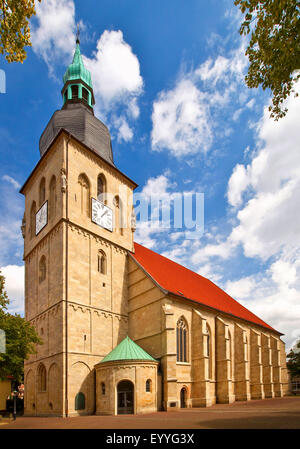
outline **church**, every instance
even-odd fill
[[[62,108],[54,112],[39,141],[40,159],[21,189],[25,199],[25,210],[22,226],[24,243],[25,281],[25,317],[35,327],[43,342],[25,363],[25,416],[57,416],[134,414],[193,407],[208,407],[216,403],[280,397],[288,392],[285,346],[280,333],[241,305],[208,279],[134,242],[135,218],[133,207],[133,192],[137,184],[117,168],[114,160],[109,130],[94,114],[94,98],[91,75],[84,65],[80,51],[80,42],[77,38],[74,56],[63,77]]]

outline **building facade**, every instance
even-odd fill
[[[78,41],[74,57],[64,76],[63,107],[54,113],[40,139],[40,160],[21,189],[25,197],[25,211],[22,226],[24,241],[25,285],[25,318],[35,326],[43,342],[25,363],[25,414],[29,416],[71,416],[82,414],[144,413],[161,409],[208,406],[218,402],[257,399],[284,395],[288,388],[284,346],[279,333],[232,299],[210,281],[139,245],[134,243],[135,220],[133,210],[133,192],[137,185],[117,168],[114,162],[109,132],[105,125],[93,115],[94,99],[91,76],[83,64]]]

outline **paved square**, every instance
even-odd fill
[[[123,429],[236,429],[300,429],[300,397],[286,397],[260,401],[238,402],[231,404],[218,404],[209,408],[187,409],[171,412],[159,412],[143,415],[107,416],[86,416],[70,418],[38,418],[20,417],[14,422],[0,425],[0,429]]]

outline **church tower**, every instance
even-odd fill
[[[95,117],[93,108],[95,103],[91,75],[84,65],[80,51],[80,42],[77,38],[74,57],[63,78],[64,85],[62,91],[63,103],[62,108],[54,113],[41,136],[39,145],[40,160],[21,189],[21,193],[25,195],[25,210],[22,228],[24,241],[25,283],[25,318],[35,326],[43,342],[25,364],[25,415],[48,416],[70,416],[78,414],[92,414],[95,410],[95,380],[94,367],[128,335],[128,323],[127,252],[133,250],[134,221],[132,211],[132,197],[136,184],[119,170],[114,163],[110,135],[106,126]]]

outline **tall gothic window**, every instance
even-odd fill
[[[115,196],[114,198],[115,216],[115,227],[116,231],[123,235],[123,207],[121,199],[120,200],[119,196]]]
[[[188,354],[187,350],[188,344],[188,331],[187,324],[184,318],[182,317],[178,320],[176,329],[177,345],[177,361],[180,362],[187,362]]]
[[[56,177],[53,175],[50,182],[50,188],[49,207],[49,215],[52,220],[55,217],[56,213]]]
[[[90,184],[88,179],[86,175],[84,174],[80,174],[78,181],[80,189],[80,201],[81,213],[88,216],[90,215]]]
[[[46,369],[44,365],[42,363],[39,365],[38,372],[38,388],[39,392],[45,392],[47,389],[46,373]]]
[[[98,255],[98,272],[102,274],[106,274],[107,272],[107,262],[106,255],[103,250],[99,250]]]
[[[106,180],[103,174],[100,174],[97,179],[97,197],[98,201],[105,202],[106,186]]]
[[[44,203],[46,195],[45,180],[44,176],[41,180],[39,190],[39,204],[40,206]]]
[[[35,236],[36,232],[36,205],[35,201],[33,201],[30,212],[30,235],[32,239]]]
[[[208,377],[211,378],[212,372],[212,366],[211,349],[211,332],[209,327],[208,324],[206,329],[207,333],[206,350],[206,354],[208,358]]]
[[[40,260],[39,265],[39,281],[40,283],[46,279],[46,257],[43,255]]]

